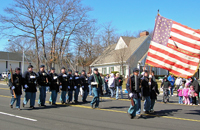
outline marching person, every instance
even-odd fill
[[[94,96],[93,99],[90,104],[91,104],[91,106],[94,110],[94,108],[98,108],[99,106],[99,98],[100,88],[102,85],[102,80],[97,68],[94,68],[94,72],[92,76],[91,74],[89,81],[91,84]]]
[[[28,70],[24,72],[23,76],[24,80],[24,85],[25,83],[24,87],[25,93],[23,104],[23,107],[27,104],[30,99],[30,108],[34,109],[36,96],[37,88],[36,89],[37,85],[37,75],[34,71],[33,73],[33,66],[31,64],[28,66]]]
[[[151,80],[150,95],[151,100],[150,113],[154,113],[154,108],[155,102],[157,99],[157,95],[159,95],[158,85],[155,78],[154,73],[154,71],[152,71],[151,76],[148,77],[152,77]]]
[[[115,83],[116,93],[116,98],[118,101],[119,95],[119,89],[121,94],[121,99],[123,99],[123,95],[122,88],[123,81],[119,74],[120,73],[116,73]]]
[[[83,93],[82,100],[83,102],[87,102],[86,97],[87,99],[88,91],[88,78],[86,74],[85,69],[84,71],[83,69],[81,74],[83,75],[80,76],[82,89],[83,89]]]
[[[69,68],[67,77],[68,81],[68,92],[67,99],[67,103],[72,103],[72,96],[74,87],[74,83],[72,74],[72,70],[70,69]]]
[[[150,111],[151,102],[150,97],[150,89],[149,85],[151,85],[151,82],[149,82],[148,72],[146,69],[144,72],[144,77],[142,78],[141,87],[141,94],[144,99],[144,108],[143,110],[147,115]]]
[[[51,82],[50,87],[51,95],[49,100],[49,104],[56,105],[57,93],[59,92],[58,77],[57,73],[55,73],[55,69],[56,68],[52,67],[49,75],[51,80],[49,81]]]
[[[61,93],[60,100],[62,104],[67,104],[66,101],[66,94],[68,86],[68,82],[67,75],[65,68],[66,67],[62,67],[61,70],[61,72],[58,77],[59,81],[59,86],[60,84],[59,88],[60,88],[62,92]]]
[[[21,69],[19,67],[15,68],[15,74],[13,74],[13,76],[12,80],[10,75],[9,83],[12,95],[11,101],[10,103],[10,107],[13,108],[13,105],[16,100],[16,107],[18,110],[22,110],[20,108],[20,102],[21,98],[20,100],[22,93],[22,88],[23,82],[22,75],[19,73],[21,73]],[[14,97],[15,96],[17,97]]]
[[[73,78],[74,82],[74,103],[78,103],[78,95],[80,91],[81,82],[78,71],[75,71],[75,74]]]
[[[141,90],[139,86],[140,86],[141,82],[139,75],[139,69],[135,68],[134,67],[133,74],[128,80],[126,86],[126,88],[129,94],[129,97],[134,101],[131,101],[130,109],[129,107],[127,114],[128,113],[129,116],[132,120],[135,117],[139,118],[141,115],[140,116],[141,108],[141,98],[140,94]]]
[[[41,106],[46,107],[45,103],[46,97],[46,87],[49,86],[49,77],[47,73],[45,71],[45,65],[41,65],[40,68],[40,70],[37,75],[38,75],[37,79],[39,86],[39,90],[40,92],[38,102],[38,106]]]

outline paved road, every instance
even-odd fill
[[[129,130],[134,129],[147,130],[164,129],[181,129],[186,130],[191,129],[199,129],[200,123],[200,107],[196,106],[189,106],[179,105],[174,103],[164,104],[157,101],[155,108],[156,114],[152,115],[143,115],[143,117],[139,119],[129,119],[126,113],[131,101],[125,100],[115,100],[107,98],[103,98],[103,100],[100,104],[100,109],[91,109],[89,103],[76,105],[59,105],[55,107],[47,104],[47,108],[36,107],[36,109],[32,110],[28,108],[28,105],[20,111],[13,109],[9,108],[10,96],[11,98],[8,88],[4,85],[0,85],[0,130],[49,130],[57,129],[62,130],[70,129],[77,130],[79,129],[84,130],[84,129],[91,130],[89,129],[98,130],[109,130],[116,129],[114,130],[123,129]],[[88,101],[91,101],[92,97],[88,97]],[[49,93],[47,93],[47,99],[49,99]],[[174,97],[171,99],[178,99]],[[37,100],[38,98],[38,92],[37,94]]]

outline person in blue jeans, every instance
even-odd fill
[[[36,83],[37,79],[37,75],[34,71],[33,73],[33,67],[31,64],[28,66],[28,70],[24,72],[23,77],[25,86],[24,84],[25,97],[24,95],[23,107],[25,107],[25,106],[28,102],[30,99],[30,108],[32,109],[36,108],[33,106],[35,106],[35,102],[37,89],[36,87],[37,85]]]
[[[121,99],[123,99],[123,94],[122,87],[123,81],[119,74],[120,73],[116,73],[115,83],[116,93],[116,98],[118,101],[119,97],[119,89],[121,94]]]
[[[141,98],[140,94],[141,90],[139,87],[141,83],[141,80],[139,74],[139,69],[135,68],[134,67],[133,74],[128,80],[126,86],[126,88],[129,94],[128,93],[129,98],[132,98],[130,99],[134,101],[132,102],[131,103],[131,104],[129,108],[127,113],[130,118],[130,119],[137,118],[135,117],[140,118],[141,114],[140,116],[141,110]]]
[[[113,98],[114,94],[115,86],[115,78],[113,72],[112,74],[111,72],[110,77],[108,80],[108,85],[111,92],[111,94],[110,98]]]
[[[21,70],[18,66],[15,70],[15,74],[11,74],[13,75],[13,79],[12,80],[10,75],[9,83],[12,96],[10,104],[10,107],[13,108],[13,105],[16,100],[16,107],[18,110],[22,110],[20,108],[20,102],[21,98],[20,100],[22,94],[22,90],[23,80],[21,73],[20,75],[21,71]],[[14,96],[15,93],[16,99]]]
[[[171,84],[170,93],[171,91],[171,96],[173,96],[174,87],[175,79],[173,75],[171,74],[172,75],[168,76],[168,80]]]
[[[83,102],[87,102],[86,98],[87,100],[88,90],[88,78],[86,74],[85,70],[82,70],[81,74],[82,74],[80,77],[81,82],[81,86],[83,90],[83,94],[82,99]]]
[[[93,99],[90,104],[93,109],[96,108],[100,107],[99,106],[99,97],[100,87],[102,87],[102,80],[97,68],[94,68],[93,75],[91,75],[89,79],[89,83],[91,84],[94,96]]]

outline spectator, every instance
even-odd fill
[[[116,73],[115,83],[116,93],[116,98],[118,101],[119,95],[119,90],[120,88],[121,97],[123,100],[123,96],[122,87],[123,81],[119,74],[120,73]]]
[[[196,105],[196,98],[195,93],[194,86],[190,86],[189,95],[191,99],[190,101],[190,105]]]
[[[105,86],[104,84],[105,88],[104,90],[106,91],[106,94],[109,94],[108,89],[108,82],[109,76],[108,73],[104,79]]]
[[[169,83],[170,81],[171,87],[170,88],[171,96],[173,96],[174,87],[175,79],[173,75],[171,74],[168,78]]]
[[[180,86],[178,90],[177,90],[179,98],[179,104],[183,104],[183,86]]]
[[[111,96],[109,97],[113,98],[114,94],[115,84],[115,80],[113,72],[112,74],[111,72],[110,77],[108,80],[108,85],[111,92]]]
[[[188,105],[186,104],[190,105],[189,94],[189,84],[191,83],[187,82],[185,85],[184,89],[183,90],[183,94],[185,101],[185,105]]]
[[[182,84],[182,78],[178,77],[175,81],[176,89],[177,91],[179,89]],[[177,98],[178,96],[178,91],[177,92]]]

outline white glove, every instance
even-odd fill
[[[131,93],[130,92],[129,97],[133,97],[133,93]]]
[[[28,88],[28,87],[26,83],[24,87],[27,88]]]
[[[81,87],[84,88],[84,86]]]
[[[46,87],[47,90],[49,90],[49,87]]]
[[[145,72],[142,72],[141,75],[144,75]]]
[[[149,78],[152,78],[152,75],[149,75]]]
[[[70,89],[70,86],[68,86],[68,89]]]
[[[151,82],[148,82],[149,85],[151,85]]]
[[[74,86],[74,89],[78,88],[76,87],[78,86]]]
[[[59,86],[60,89],[62,89],[62,86]]]
[[[23,89],[24,93],[26,89]]]
[[[15,86],[13,86],[12,89],[13,91],[15,88]]]

